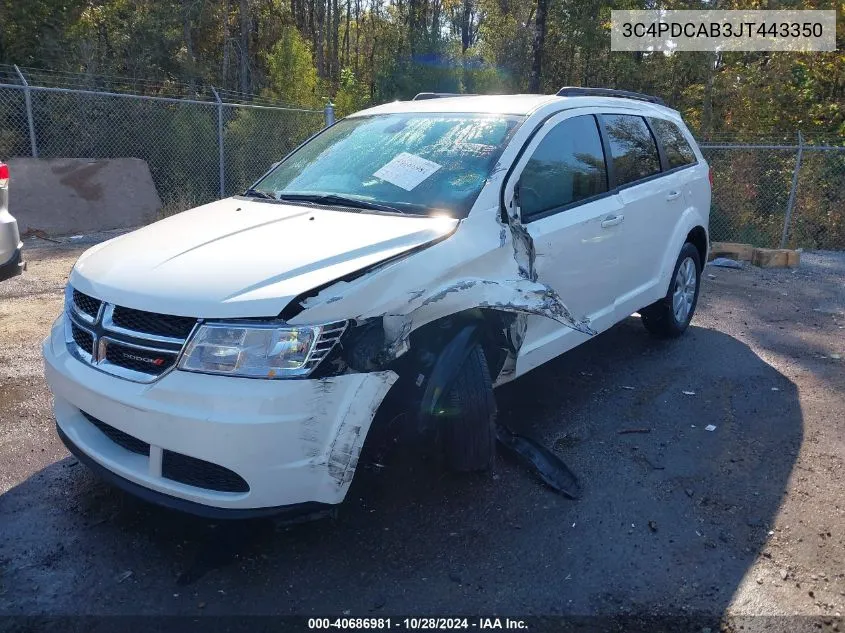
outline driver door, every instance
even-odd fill
[[[596,117],[592,114],[576,114],[568,112],[553,116],[543,125],[523,153],[505,188],[505,202],[518,206],[521,222],[533,240],[536,254],[535,267],[539,281],[553,288],[576,318],[588,317],[592,327],[599,332],[613,325],[615,300],[619,293],[619,267],[624,215],[618,196],[609,193],[605,155]],[[546,317],[528,315],[528,326],[517,363],[517,375],[521,374],[572,348],[590,337]]]

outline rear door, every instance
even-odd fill
[[[660,153],[653,134],[645,118],[629,111],[628,113],[604,113],[599,117],[608,161],[609,180],[624,219],[621,225],[618,256],[619,265],[616,271],[618,292],[615,302],[615,320],[620,320],[651,302],[648,298],[656,292],[663,255],[675,223],[672,217],[682,200],[681,189],[664,177]]]
[[[647,121],[657,142],[663,168],[665,187],[669,203],[668,214],[669,219],[674,222],[679,218],[685,209],[695,203],[695,195],[690,185],[695,173],[689,169],[699,163],[695,153],[678,125],[671,120],[652,117],[647,117]]]
[[[532,238],[536,254],[535,267],[539,281],[553,287],[576,318],[588,317],[596,330],[612,326],[614,300],[618,293],[617,272],[619,261],[619,205],[609,193],[604,153],[596,117],[592,114],[574,115],[571,111],[553,116],[543,124],[523,153],[506,186],[506,198],[516,187],[521,222]],[[522,373],[562,353],[589,337],[545,317],[529,316],[528,329],[521,349],[517,372]]]

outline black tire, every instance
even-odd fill
[[[496,452],[496,406],[489,369],[484,352],[480,345],[476,345],[469,354],[444,397],[438,413],[438,429],[447,466],[452,470],[459,472],[483,471],[494,467]]]
[[[670,281],[669,288],[665,297],[645,308],[640,311],[643,324],[650,333],[659,338],[676,338],[685,332],[695,312],[701,284],[701,278],[702,266],[698,250],[692,243],[685,243],[677,259]],[[677,317],[673,304],[673,296],[678,287],[678,277],[681,266],[687,259],[691,259],[694,264],[695,278],[695,289],[691,304],[685,317],[681,320]]]

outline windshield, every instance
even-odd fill
[[[344,119],[324,131],[296,151],[252,188],[253,195],[267,194],[275,199],[313,197],[316,202],[340,203],[339,198],[377,203],[404,213],[423,214],[448,214],[454,217],[465,217],[476,199],[509,138],[522,117],[461,114],[413,114],[403,113]]]

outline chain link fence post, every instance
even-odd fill
[[[225,197],[225,166],[224,143],[224,132],[223,109],[223,104],[217,91],[213,86],[209,86],[215,98],[217,104],[218,120],[217,126],[219,159],[219,193],[221,199]]]
[[[27,116],[29,133],[32,158],[37,158],[38,156],[34,122],[32,109],[31,94],[31,89],[25,77],[20,69],[17,65],[13,65],[15,70],[24,87],[25,107]]]
[[[791,183],[790,191],[785,214],[783,230],[779,248],[786,248],[787,244],[792,213],[795,204],[799,173],[801,168],[803,152],[803,137],[800,129],[798,132],[798,147],[795,166]]]
[[[335,118],[334,103],[333,105],[329,99],[324,109],[325,127],[329,127],[335,123]]]

